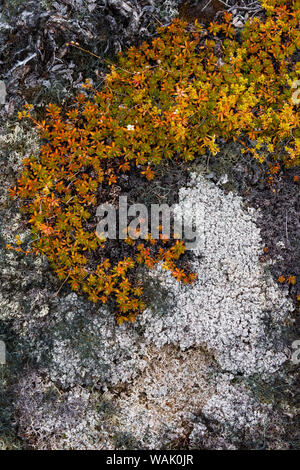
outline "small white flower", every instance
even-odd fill
[[[135,126],[134,125],[128,124],[127,126],[127,130],[132,131],[136,130],[135,129]]]

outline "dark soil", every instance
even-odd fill
[[[86,225],[88,229],[94,231],[98,222],[96,215],[96,210],[99,205],[107,203],[116,206],[117,222],[119,217],[118,202],[119,196],[127,196],[127,200],[128,206],[134,204],[144,204],[148,210],[148,226],[149,234],[151,231],[151,204],[167,204],[170,208],[173,204],[178,203],[178,192],[180,188],[186,185],[189,178],[189,172],[185,163],[179,160],[175,161],[168,160],[164,162],[154,169],[156,177],[149,182],[141,173],[142,168],[138,168],[133,164],[129,173],[119,176],[117,184],[112,186],[105,184],[100,185],[98,191],[98,201],[91,217]],[[154,259],[160,248],[168,249],[175,244],[172,238],[166,242],[158,240],[154,246],[142,239],[138,239],[135,246],[131,246],[119,239],[119,229],[117,226],[117,240],[107,239],[104,248],[99,248],[92,253],[89,264],[90,269],[95,267],[107,258],[114,265],[126,257],[130,257],[134,259],[137,253],[137,247],[138,243],[144,243],[147,248],[150,248],[150,254]],[[190,268],[191,254],[187,251],[176,262],[176,266],[183,270],[187,273],[191,272]],[[130,280],[135,282],[135,278],[142,274],[143,278],[146,274],[139,269],[133,271],[129,276]],[[171,215],[170,228],[170,232],[171,238],[173,231],[173,218]],[[134,218],[136,217],[128,217],[128,225]]]

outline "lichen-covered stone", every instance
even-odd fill
[[[270,373],[278,369],[288,356],[288,352],[279,340],[281,329],[285,320],[293,309],[286,292],[282,292],[275,284],[266,266],[261,263],[259,258],[263,251],[259,230],[255,224],[256,216],[255,210],[244,207],[241,198],[231,193],[225,194],[221,189],[201,176],[197,176],[191,182],[189,188],[184,188],[179,193],[183,209],[196,219],[199,232],[200,247],[195,249],[193,268],[198,273],[198,278],[192,287],[183,286],[175,281],[164,271],[159,274],[162,285],[168,291],[170,308],[157,317],[149,308],[139,320],[145,328],[145,336],[159,346],[169,342],[183,349],[198,345],[205,345],[211,350],[215,351],[217,361],[223,369],[237,373],[250,374],[255,372]]]
[[[192,175],[190,185],[180,190],[178,208],[198,220],[199,244],[192,254],[193,269],[199,274],[194,286],[183,286],[160,268],[152,272],[145,287],[152,304],[134,324],[117,326],[110,309],[91,304],[85,297],[74,294],[53,275],[45,257],[26,256],[6,248],[7,243],[13,244],[17,234],[26,250],[31,244],[30,231],[17,203],[8,198],[8,188],[14,185],[22,167],[22,158],[39,153],[39,140],[34,130],[15,123],[13,116],[19,105],[34,98],[38,108],[48,103],[49,99],[62,100],[69,98],[70,90],[76,90],[85,76],[104,77],[99,61],[89,62],[75,52],[68,53],[64,41],[77,40],[94,52],[115,51],[152,34],[157,22],[168,23],[177,11],[178,0],[134,2],[113,0],[106,2],[57,1],[25,2],[14,0],[10,10],[0,15],[0,54],[7,59],[4,66],[6,95],[0,110],[2,122],[9,120],[0,130],[0,338],[7,343],[7,364],[0,380],[0,448],[71,449],[197,448],[212,449],[267,448],[289,448],[289,426],[295,412],[292,404],[284,402],[281,409],[275,400],[253,392],[258,377],[275,388],[276,380],[286,376],[285,368],[289,355],[285,327],[293,321],[293,307],[288,295],[288,288],[279,288],[270,274],[276,258],[262,262],[263,244],[260,231],[262,212],[250,208],[234,193],[223,190],[238,187],[232,180],[232,172],[227,163],[222,170],[223,175],[212,175],[209,181],[199,174]],[[259,170],[256,163],[244,163],[246,170],[239,173],[239,183],[244,191],[250,174],[253,169],[252,187],[259,184]],[[282,243],[281,256],[286,253],[288,240],[294,243],[290,232],[287,240],[276,237],[276,243]],[[25,43],[28,50],[21,60],[19,53]],[[237,148],[234,168],[241,166]],[[287,384],[289,396],[293,394],[291,380]],[[75,57],[82,60],[81,65],[74,64]],[[267,221],[276,217],[270,210]],[[292,228],[296,234],[296,218]]]
[[[255,223],[258,212],[246,208],[240,198],[232,193],[226,194],[218,186],[199,175],[192,175],[189,186],[179,191],[179,206],[197,220],[201,243],[193,252],[193,268],[198,272],[198,279],[193,287],[185,287],[159,268],[152,272],[152,281],[158,282],[167,297],[158,306],[156,301],[133,325],[116,326],[113,316],[107,308],[94,306],[83,297],[64,289],[56,296],[55,282],[41,257],[27,261],[30,270],[24,271],[24,257],[13,252],[6,254],[11,263],[4,267],[4,300],[1,305],[1,318],[12,321],[15,332],[30,343],[30,358],[36,362],[35,371],[29,371],[19,378],[18,392],[15,404],[19,417],[19,432],[34,448],[85,448],[89,449],[112,448],[167,448],[188,441],[190,446],[209,448],[238,448],[243,442],[229,432],[222,437],[218,429],[223,426],[238,429],[238,434],[253,442],[260,439],[264,423],[279,419],[272,407],[262,405],[245,386],[230,384],[236,374],[246,377],[254,373],[263,374],[266,378],[280,368],[289,355],[286,346],[280,338],[280,332],[292,308],[286,293],[275,285],[267,268],[258,261],[262,250],[260,234]],[[6,227],[2,233],[3,239],[10,240],[10,232]],[[216,424],[213,432],[207,429],[207,422]],[[16,222],[16,232],[23,218],[19,215]],[[13,285],[14,297],[9,294],[8,285]],[[44,282],[48,289],[41,289]],[[23,274],[18,274],[21,266]]]

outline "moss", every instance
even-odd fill
[[[16,423],[15,407],[14,405],[16,397],[16,385],[21,374],[30,362],[30,347],[27,341],[17,336],[9,323],[0,321],[0,340],[4,341],[6,346],[6,364],[0,366],[0,450],[9,450],[25,448],[27,443],[18,438]]]
[[[140,444],[132,434],[128,432],[118,432],[120,433],[116,433],[113,437],[113,441],[115,442],[115,448],[118,450],[137,450],[141,449],[141,445]]]

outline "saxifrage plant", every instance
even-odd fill
[[[217,155],[220,141],[239,141],[246,151],[262,162],[267,154],[273,157],[274,163],[272,171],[276,173],[280,159],[288,166],[299,164],[300,147],[299,130],[299,115],[292,99],[293,90],[292,85],[297,79],[300,69],[294,57],[299,44],[299,13],[298,2],[278,0],[263,2],[266,12],[265,20],[254,18],[248,21],[240,34],[233,26],[231,14],[225,13],[223,19],[204,29],[199,23],[189,24],[177,19],[168,27],[159,29],[159,36],[139,47],[131,47],[112,67],[101,90],[96,91],[87,80],[84,92],[78,95],[72,107],[65,112],[53,103],[48,106],[46,119],[38,122],[31,114],[31,104],[20,114],[20,118],[30,118],[37,128],[43,141],[39,158],[30,157],[24,160],[24,169],[16,187],[11,190],[11,196],[22,198],[34,239],[33,250],[38,253],[46,254],[59,278],[70,285],[73,290],[86,292],[91,301],[104,303],[111,298],[116,307],[118,322],[134,320],[137,313],[145,308],[142,286],[136,282],[134,273],[137,265],[144,264],[150,268],[161,261],[177,280],[189,283],[195,279],[195,275],[175,265],[185,250],[184,241],[160,240],[132,240],[129,236],[125,241],[132,249],[132,256],[127,256],[114,263],[105,249],[106,242],[95,235],[95,224],[88,222],[95,219],[95,212],[102,193],[112,191],[121,175],[138,168],[149,181],[155,177],[155,168],[162,160],[169,159],[189,161],[207,152]],[[98,261],[93,256],[96,251]]]

